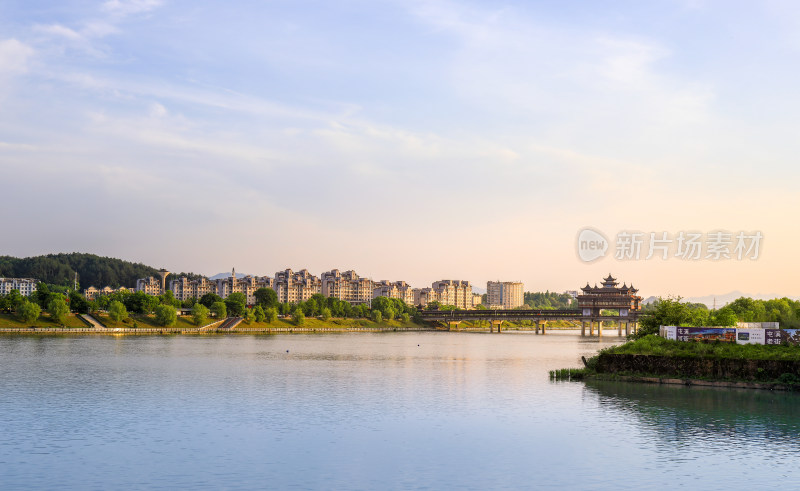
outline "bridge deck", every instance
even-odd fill
[[[450,311],[421,311],[420,316],[427,321],[433,321],[450,322],[470,320],[557,320],[592,321],[626,321],[636,322],[640,314],[638,311],[632,311],[626,316],[615,315],[589,316],[584,316],[582,310],[577,309],[548,310],[544,309],[531,309],[527,310],[472,310]]]

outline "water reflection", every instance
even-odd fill
[[[771,452],[796,455],[800,448],[800,394],[787,392],[739,389],[724,389],[601,381],[588,381],[586,385],[586,391],[598,397],[598,403],[604,410],[620,412],[626,417],[636,419],[646,431],[651,432],[670,450],[694,447],[699,443],[706,445],[718,442],[727,446],[766,447]]]

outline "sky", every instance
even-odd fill
[[[271,277],[276,270],[306,268],[316,275],[334,268],[421,287],[441,279],[463,279],[484,287],[487,280],[523,281],[529,291],[565,291],[599,281],[609,273],[640,289],[640,294],[694,296],[730,292],[800,296],[798,245],[800,122],[800,3],[788,1],[556,1],[278,0],[213,2],[193,0],[6,0],[0,3],[0,170],[4,205],[1,209],[0,254],[21,257],[60,252],[88,252],[170,269],[211,275],[231,269]],[[618,235],[630,231],[677,237],[680,232],[762,234],[757,258],[686,260],[670,255],[636,259],[617,259]],[[588,226],[609,240],[608,254],[590,263],[579,259],[577,235]]]

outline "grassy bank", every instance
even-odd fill
[[[554,370],[549,373],[552,380],[581,380],[585,379],[624,380],[655,383],[684,383],[691,386],[695,382],[718,382],[723,386],[742,382],[752,384],[754,388],[800,388],[800,347],[777,345],[739,345],[732,343],[715,342],[709,343],[671,341],[653,335],[601,350],[597,355],[587,360],[584,368]]]
[[[74,314],[66,315],[62,324],[52,320],[48,314],[42,314],[36,321],[30,322],[20,320],[16,315],[4,313],[0,315],[0,328],[26,328],[30,327],[43,328],[57,328],[61,327],[72,328],[85,328],[89,326]]]
[[[600,354],[627,354],[661,356],[684,358],[727,359],[766,360],[800,361],[800,347],[795,346],[750,344],[744,345],[722,342],[690,342],[669,340],[652,335],[620,345],[607,348],[601,351]]]
[[[278,329],[291,329],[295,328],[310,329],[339,329],[343,330],[364,328],[368,329],[415,328],[423,328],[424,326],[411,322],[405,323],[399,320],[385,321],[379,323],[366,319],[343,319],[337,318],[326,321],[314,318],[306,318],[302,325],[298,325],[290,318],[280,318],[271,323],[253,321],[249,324],[243,320],[237,327],[238,330],[255,329],[261,330]]]
[[[112,319],[106,314],[97,313],[92,316],[109,329],[122,328],[164,328],[157,323],[153,315],[133,315],[121,322],[117,322]],[[178,317],[175,325],[169,327],[177,329],[189,330],[197,328],[190,317]],[[213,322],[213,319],[206,321],[206,323]]]

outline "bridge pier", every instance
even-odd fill
[[[542,335],[545,335],[546,333],[546,329],[545,324],[546,326],[546,321],[542,321],[541,324]],[[537,323],[538,325],[538,320]]]
[[[622,320],[618,321],[618,337],[621,337],[622,335]]]
[[[625,321],[625,335],[628,336],[630,335],[630,323],[629,321]]]
[[[585,337],[586,333],[586,322],[582,320],[581,323],[581,336],[584,337]]]

